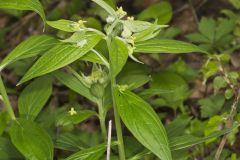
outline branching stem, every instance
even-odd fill
[[[226,81],[230,88],[234,91],[235,95],[235,98],[231,107],[231,110],[226,122],[225,128],[231,128],[233,124],[234,118],[236,114],[237,106],[239,102],[240,98],[240,89],[239,87],[236,91],[234,87],[234,86],[231,82],[226,73],[220,59],[218,58],[217,57],[219,64],[219,69],[220,71],[223,75],[224,80]],[[223,149],[227,141],[227,135],[228,134],[224,135],[220,143],[214,158],[215,160],[219,160]]]

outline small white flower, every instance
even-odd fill
[[[131,36],[132,34],[132,32],[127,28],[125,26],[121,35],[123,38],[127,38]]]
[[[114,22],[115,18],[114,17],[110,15],[110,16],[107,17],[106,22],[109,23],[110,23]]]
[[[79,40],[81,41],[77,42],[77,46],[82,48],[83,46],[87,44],[87,40],[83,39],[85,40]]]
[[[79,27],[84,27],[84,23],[88,22],[86,21],[80,20],[78,21]]]
[[[128,17],[127,16],[127,20],[133,21],[134,19],[134,17],[132,16]]]
[[[134,46],[136,37],[132,36],[131,36],[126,39],[127,43],[128,43]]]
[[[69,112],[69,113],[71,116],[77,114],[77,113],[73,107],[72,107]]]
[[[126,15],[128,14],[122,9],[124,8],[120,7],[119,7],[117,11],[117,14],[119,18],[122,18]]]

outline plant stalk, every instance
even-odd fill
[[[107,132],[105,122],[106,115],[103,108],[103,102],[102,97],[98,102],[99,117],[100,125],[103,138],[106,143],[107,137]]]
[[[14,120],[16,119],[13,109],[10,102],[5,88],[1,75],[0,76],[0,92],[4,103],[8,113],[11,119]]]
[[[115,97],[116,93],[115,92],[115,88],[117,84],[116,83],[116,79],[114,75],[113,76],[112,68],[111,57],[110,59],[110,69],[109,67],[111,86],[112,98],[114,113],[114,117],[116,129],[118,145],[119,159],[120,160],[126,160],[125,156],[125,152],[123,139],[121,123],[120,118],[120,116],[117,110]],[[118,20],[111,25],[110,30],[107,31],[107,35],[108,35],[106,40],[108,48],[108,51],[110,51],[110,48],[111,34],[115,26],[117,25],[118,21]]]
[[[115,76],[114,78],[111,74],[111,84],[112,98],[113,102],[114,114],[116,129],[117,135],[118,144],[119,156],[120,160],[125,160],[125,153],[123,140],[122,131],[120,119],[120,117],[116,107],[115,95],[115,91],[114,87],[116,87],[116,83]]]
[[[232,127],[234,119],[234,117],[236,113],[237,106],[240,100],[240,89],[238,89],[236,94],[237,94],[232,105],[230,114],[229,115],[227,119],[227,120],[225,128],[229,128]],[[216,153],[215,156],[214,160],[219,160],[223,149],[227,141],[227,133],[222,139],[220,143]]]

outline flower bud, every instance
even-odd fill
[[[113,23],[115,19],[115,17],[114,17],[110,15],[110,16],[107,17],[106,22],[109,23]]]
[[[127,38],[131,36],[132,34],[132,32],[127,28],[125,26],[121,35],[123,38]]]

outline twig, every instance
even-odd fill
[[[236,113],[237,106],[239,102],[240,98],[240,89],[238,89],[236,97],[231,108],[231,111],[228,117],[226,124],[226,128],[228,128],[232,127],[234,117]],[[219,160],[220,157],[223,149],[226,143],[227,139],[227,135],[224,135],[224,136],[221,141],[219,146],[215,155],[215,160]]]
[[[194,9],[197,11],[209,0],[204,0]]]
[[[198,17],[195,10],[195,9],[193,5],[192,0],[188,0],[190,7],[192,11],[192,13],[194,17],[196,23],[198,24],[199,20],[198,21]]]
[[[189,6],[189,4],[184,4],[183,6],[177,9],[172,13],[175,14],[176,14],[188,8]]]
[[[107,147],[107,156],[106,160],[110,160],[111,145],[111,139],[112,125],[112,120],[110,120],[109,123],[108,134]]]

